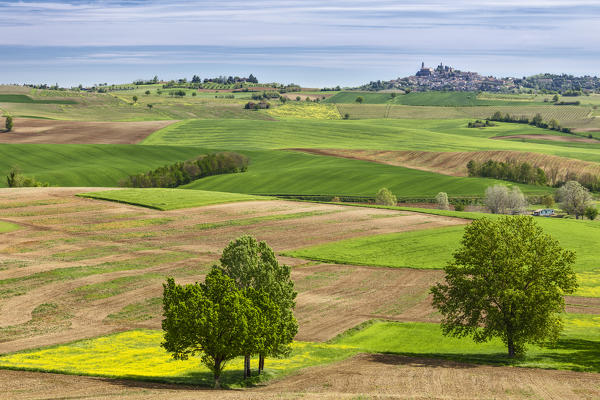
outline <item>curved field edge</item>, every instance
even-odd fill
[[[2,221],[0,221],[0,234],[2,233],[6,233],[14,231],[20,229],[20,226],[16,224],[8,222]]]
[[[340,361],[360,353],[384,353],[454,360],[459,362],[593,372],[600,372],[600,316],[570,314],[565,316],[565,329],[557,343],[549,347],[528,346],[527,356],[520,359],[508,359],[503,342],[496,339],[486,343],[475,344],[470,338],[443,337],[439,324],[432,323],[379,321],[363,324],[358,328],[327,343],[305,342],[293,342],[291,355],[287,358],[277,359],[267,358],[265,376],[253,379],[252,383],[283,377],[303,368]],[[14,353],[0,357],[0,368],[119,378],[210,386],[212,381],[212,373],[194,357],[184,361],[174,361],[160,345],[164,332],[156,330],[134,330],[30,351]],[[242,380],[242,357],[230,362],[222,379],[228,387],[238,387],[246,385]]]
[[[268,200],[271,198],[264,196],[256,196],[243,194],[198,190],[171,189],[159,188],[137,188],[131,189],[110,190],[98,192],[89,192],[77,194],[77,196],[82,197],[110,201],[144,207],[164,211],[227,203],[260,200]]]

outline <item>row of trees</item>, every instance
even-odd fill
[[[279,264],[271,248],[264,242],[259,242],[251,236],[242,236],[228,245],[223,251],[219,266],[213,266],[204,282],[191,285],[177,285],[171,277],[164,286],[163,302],[164,316],[162,327],[165,332],[163,347],[176,359],[186,360],[189,356],[199,355],[201,362],[213,372],[216,388],[220,388],[220,377],[228,361],[244,356],[244,379],[251,376],[250,360],[253,355],[259,355],[258,373],[264,369],[265,357],[287,355],[291,351],[290,344],[297,333],[298,325],[293,313],[296,295],[288,266]]]
[[[548,122],[544,121],[542,116],[538,113],[531,119],[525,116],[516,116],[508,114],[503,115],[500,111],[497,111],[488,119],[492,121],[505,122],[527,124],[532,125],[540,128],[563,132],[566,133],[571,133],[571,128],[562,127],[557,120],[553,119]]]
[[[242,172],[246,172],[249,162],[249,158],[244,155],[233,152],[221,152],[201,156],[194,160],[190,160],[161,167],[145,173],[130,176],[124,180],[120,182],[120,186],[146,188],[152,187],[171,188],[186,184],[198,179],[208,176],[222,174]]]
[[[491,160],[481,163],[471,159],[467,164],[468,176],[485,177],[504,180],[521,183],[543,185],[547,185],[547,178],[544,170],[540,168],[525,162],[520,163],[514,160],[509,160],[505,162]]]

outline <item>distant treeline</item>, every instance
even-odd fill
[[[571,128],[562,127],[557,120],[553,119],[548,122],[543,121],[543,117],[538,113],[531,119],[525,116],[516,116],[508,114],[503,115],[500,111],[497,111],[488,119],[492,121],[505,122],[519,123],[532,125],[541,128],[567,133],[571,133]]]
[[[489,160],[483,163],[472,160],[467,163],[467,168],[469,176],[492,178],[514,182],[539,185],[547,185],[547,178],[544,170],[525,162],[520,163],[514,160],[510,160],[505,162]]]
[[[120,186],[127,187],[149,188],[153,187],[164,188],[174,188],[204,177],[215,175],[231,173],[246,172],[249,160],[245,155],[232,152],[221,152],[201,156],[196,159],[177,163],[161,167],[145,173],[130,176],[126,179],[120,182]]]

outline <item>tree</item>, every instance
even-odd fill
[[[7,132],[8,132],[12,131],[13,127],[13,117],[9,115],[7,115],[5,119],[5,127]]]
[[[362,96],[358,96],[355,100],[355,102],[359,103],[359,104],[363,103],[364,99]]]
[[[584,214],[588,219],[593,220],[598,216],[598,210],[597,208],[592,206],[589,206],[585,209]]]
[[[442,330],[444,335],[460,337],[471,336],[475,342],[485,342],[497,336],[506,344],[509,357],[524,354],[527,344],[541,344],[556,341],[562,328],[560,313],[564,311],[564,295],[573,293],[577,287],[576,276],[572,268],[575,258],[575,252],[561,248],[558,242],[542,230],[530,216],[505,216],[497,219],[481,218],[466,227],[460,248],[454,253],[453,258],[445,267],[445,281],[432,287],[433,305],[442,315]]]
[[[505,214],[508,204],[508,188],[503,185],[495,185],[487,188],[485,194],[484,203],[493,214]]]
[[[507,207],[511,212],[513,214],[522,214],[526,210],[528,203],[525,197],[521,191],[518,186],[514,186],[508,193],[507,202]]]
[[[245,290],[251,289],[263,291],[276,307],[276,312],[261,308],[266,316],[265,327],[261,334],[264,339],[260,346],[255,347],[259,356],[259,374],[264,368],[264,360],[266,355],[275,356],[288,354],[290,350],[289,345],[297,332],[297,323],[293,315],[293,310],[297,293],[294,290],[294,285],[290,275],[291,271],[288,266],[279,264],[272,249],[264,241],[258,242],[254,237],[245,235],[229,243],[223,251],[220,261],[222,271],[228,276],[234,280],[238,288]],[[254,350],[245,353],[244,378],[250,376],[250,355],[255,354]]]
[[[162,345],[175,359],[186,360],[189,356],[200,355],[201,362],[214,373],[215,389],[220,388],[220,376],[227,362],[243,354],[247,347],[251,345],[252,327],[260,326],[260,311],[236,286],[234,281],[225,275],[217,268],[213,268],[202,284],[184,285],[176,285],[173,279],[169,278],[164,286],[163,302],[164,316],[162,327],[165,333]]]
[[[550,194],[546,194],[542,199],[542,205],[547,208],[552,208],[554,205],[554,197]]]
[[[147,96],[151,94],[151,91],[150,90],[146,90],[145,92],[145,96],[146,94]]]
[[[552,102],[556,102],[555,103],[559,101],[559,97],[558,94],[555,94],[552,99]]]
[[[443,192],[439,192],[436,196],[435,199],[439,209],[446,210],[450,209],[449,208],[449,203],[447,193]]]
[[[149,103],[150,104],[147,104],[148,109],[150,109],[150,111],[153,107],[153,105]]]
[[[301,97],[300,96],[296,96],[296,101],[300,101],[301,99]]]
[[[138,101],[138,97],[134,95],[132,98],[134,103],[136,103]]]
[[[584,214],[586,208],[591,200],[591,196],[588,190],[576,181],[570,180],[557,190],[556,195],[562,209],[569,214],[575,215],[576,219]]]
[[[394,196],[390,190],[386,188],[382,188],[377,192],[376,197],[376,204],[389,206],[393,206],[397,204],[397,201],[396,196]]]

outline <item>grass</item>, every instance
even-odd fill
[[[198,359],[193,357],[185,361],[174,361],[160,345],[163,338],[163,331],[143,330],[135,330],[33,351],[12,354],[0,358],[0,367],[72,374],[134,379],[212,386],[212,373],[200,363]],[[278,359],[266,358],[266,378],[282,377],[301,368],[342,360],[356,353],[356,349],[348,346],[302,342],[295,342],[292,353],[288,358]],[[243,357],[229,363],[221,381],[229,387],[241,386]],[[256,369],[256,359],[252,367]]]
[[[442,268],[451,258],[453,250],[459,246],[463,231],[463,227],[449,227],[381,235],[342,240],[288,252],[286,255],[320,261],[348,264],[370,265],[383,267],[437,269]],[[559,241],[563,248],[575,251],[577,257],[574,266],[580,286],[575,295],[591,297],[600,297],[600,268],[597,262],[596,248],[600,238],[600,221],[546,218],[535,218],[536,222],[549,234]],[[420,212],[438,215],[474,219],[483,217],[496,218],[499,215],[470,212],[461,212],[403,207],[382,207],[396,210]]]
[[[153,273],[148,273],[146,274],[122,277],[107,281],[83,286],[73,290],[72,293],[84,300],[89,301],[108,298],[114,296],[148,285],[153,280],[164,279],[164,275]]]
[[[413,322],[409,323],[385,322],[377,322],[332,343],[355,347],[370,353],[387,353],[421,357],[448,359],[463,362],[555,369],[559,369],[592,372],[600,372],[600,317],[591,315],[566,315],[565,320],[565,329],[556,345],[548,347],[530,346],[524,359],[512,360],[507,357],[505,345],[499,340],[476,344],[469,338],[444,337],[438,324]]]
[[[199,149],[191,148],[167,146],[107,145],[63,144],[0,144],[0,174],[5,175],[12,166],[17,166],[24,175],[34,177],[39,181],[48,183],[52,186],[107,187],[118,186],[119,181],[130,175],[149,171],[161,166],[193,158],[203,154]],[[0,179],[0,187],[6,187],[6,179]]]
[[[312,247],[286,252],[285,255],[330,263],[364,265],[386,267],[432,269],[438,269],[443,268],[445,264],[450,258],[452,253],[458,246],[464,228],[460,226],[443,228],[420,230],[408,232],[371,236],[332,242]]]
[[[21,228],[17,225],[12,223],[1,221],[0,222],[0,234],[14,231],[19,229]]]
[[[287,151],[241,151],[251,159],[248,171],[241,174],[232,174],[207,177],[181,187],[189,189],[271,195],[351,195],[374,196],[381,187],[387,187],[398,196],[404,198],[434,197],[439,191],[445,191],[452,197],[469,196],[482,196],[488,186],[500,183],[500,181],[484,178],[453,177],[429,172],[371,162]],[[525,193],[547,193],[553,189],[539,186],[519,185]]]
[[[289,102],[284,105],[266,110],[264,112],[269,115],[278,119],[314,119],[319,120],[323,119],[336,120],[341,118],[340,114],[335,106],[330,104],[308,103],[293,103]]]
[[[164,211],[169,210],[204,206],[210,205],[244,201],[261,200],[269,200],[268,198],[260,196],[255,196],[233,193],[226,193],[210,191],[155,188],[149,188],[145,189],[126,189],[98,192],[82,193],[77,196],[130,204]]]

